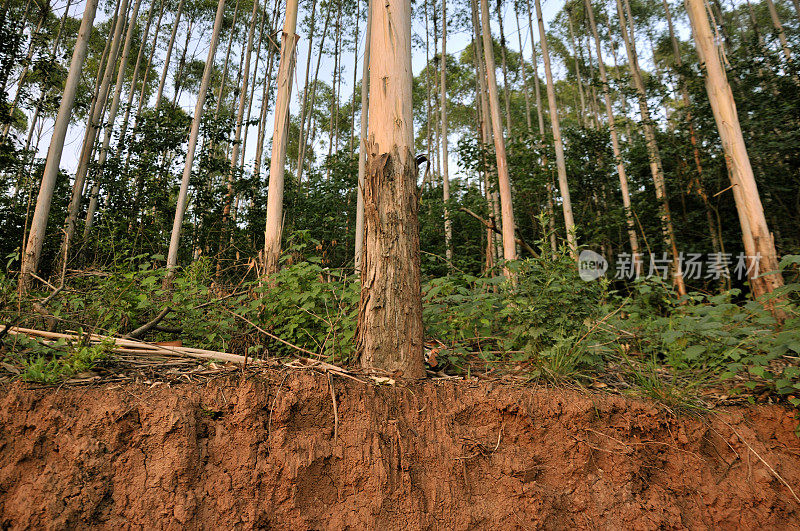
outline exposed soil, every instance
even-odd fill
[[[0,528],[290,528],[294,529],[347,528],[618,528],[800,528],[800,504],[780,477],[800,495],[800,446],[793,412],[781,406],[728,407],[702,417],[675,417],[653,404],[618,396],[470,381],[430,382],[377,387],[334,376],[335,403],[325,374],[287,369],[250,377],[228,376],[197,385],[110,384],[84,389],[34,389],[16,382],[0,395]]]

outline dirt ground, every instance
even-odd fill
[[[701,416],[674,416],[652,403],[613,395],[472,381],[448,381],[375,386],[307,370],[274,370],[258,375],[229,375],[200,384],[170,385],[116,384],[70,389],[35,389],[17,382],[0,391],[0,528],[339,529],[456,529],[489,528],[517,529],[800,528],[800,441],[794,433],[799,423],[792,411],[780,406],[727,407]]]

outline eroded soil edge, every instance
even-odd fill
[[[800,520],[800,504],[758,457],[762,457],[797,493],[800,482],[800,443],[794,434],[797,421],[791,412],[779,406],[735,407],[700,418],[673,418],[652,404],[610,395],[591,395],[563,390],[522,388],[486,383],[455,382],[412,384],[400,388],[368,386],[336,377],[334,385],[339,422],[337,429],[328,378],[312,372],[292,371],[247,378],[229,377],[201,386],[149,387],[132,385],[66,390],[33,390],[16,383],[0,397],[0,527],[209,528],[459,528],[475,527],[536,528],[610,527],[614,528],[787,527]]]

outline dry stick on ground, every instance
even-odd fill
[[[471,216],[483,224],[487,228],[499,234],[502,234],[501,230],[497,227],[496,222],[493,218],[491,222],[485,220],[480,216],[469,209],[465,207],[461,207],[458,209]],[[519,245],[536,258],[539,258],[539,254],[517,233],[515,240]]]
[[[147,323],[137,328],[129,333],[127,337],[137,339],[141,337],[149,331],[157,326],[172,310],[169,306],[166,306],[157,316]]]
[[[112,350],[128,353],[168,355],[211,360],[216,359],[222,361],[244,364],[247,357],[229,353],[181,346],[175,347],[153,344],[138,340],[112,337],[95,334],[88,334],[89,340],[94,342],[113,341],[118,346]],[[307,364],[305,365],[283,364],[291,368],[315,368],[329,372],[334,372],[342,376],[363,383],[367,382],[352,375],[350,371],[326,362],[298,356],[297,359]],[[76,334],[51,332],[19,327],[10,327],[9,334],[21,334],[49,339],[79,339],[80,336]],[[264,331],[256,326],[258,330],[297,349],[301,349]]]

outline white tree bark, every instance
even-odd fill
[[[685,0],[685,5],[689,16],[701,66],[705,72],[705,85],[730,170],[732,184],[745,240],[746,248],[752,246],[755,252],[761,255],[759,268],[761,273],[778,271],[778,259],[772,235],[768,227],[738,117],[735,101],[723,67],[702,0]],[[758,278],[750,285],[755,298],[771,292],[784,285],[782,276],[778,274],[769,274]],[[752,235],[752,244],[748,245],[747,232]]]
[[[86,54],[96,12],[98,0],[86,0],[81,24],[72,57],[69,71],[52,135],[39,192],[21,268],[20,287],[21,291],[26,291],[30,285],[32,277],[38,269],[38,264],[45,237],[45,232],[63,150],[64,142],[69,124]]]
[[[364,230],[364,196],[363,196],[367,154],[369,103],[369,67],[371,51],[372,16],[372,0],[366,0],[367,6],[367,21],[365,47],[362,71],[361,102],[360,133],[359,161],[357,195],[355,241],[355,273],[360,276],[363,254]]]
[[[577,260],[577,245],[571,200],[566,170],[565,160],[556,100],[546,34],[539,0],[534,0],[536,10],[542,55],[544,64],[551,125],[554,141],[559,188],[562,199],[562,205],[568,244],[573,255]]]
[[[452,268],[453,253],[452,236],[452,223],[448,204],[450,200],[450,185],[448,165],[448,131],[446,79],[447,43],[447,17],[446,4],[447,0],[442,0],[442,47],[440,88],[441,92],[441,100],[440,105],[441,109],[442,151],[442,175],[443,191],[446,258],[448,262],[448,266]]]
[[[296,30],[298,0],[288,0],[281,45],[281,54],[277,82],[278,91],[275,109],[272,152],[269,177],[264,256],[266,274],[272,274],[278,271],[283,223],[283,202],[286,146],[288,138],[289,114],[297,37]]]
[[[612,142],[612,147],[619,178],[632,256],[635,258],[640,256],[640,252],[631,203],[627,176],[624,162],[622,158],[608,82],[601,46],[594,15],[594,11],[590,0],[585,0],[585,4],[597,54],[608,125]],[[637,275],[641,275],[641,263],[634,259]]]
[[[177,9],[170,38],[165,55],[165,58],[161,76],[159,82],[154,108],[158,109],[160,105],[165,87],[166,77],[168,72],[174,44],[179,26],[181,16],[183,11],[185,0],[180,0]]]
[[[205,101],[214,66],[214,60],[223,20],[225,0],[219,0],[203,76],[194,112],[186,154],[186,159],[176,206],[176,210],[171,235],[167,259],[167,267],[169,271],[166,281],[169,282],[174,274],[174,269],[177,265],[178,252],[182,225],[188,199],[188,188],[201,124]]]

